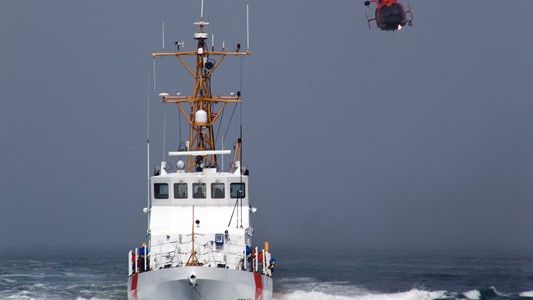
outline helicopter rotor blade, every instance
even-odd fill
[[[408,11],[407,9],[406,14],[409,14],[410,18],[408,21],[409,21],[409,26],[412,26],[413,24],[414,16],[413,11],[411,7],[409,1],[408,4]]]
[[[365,11],[365,15],[367,23],[369,30],[371,30],[371,26],[370,23],[375,20],[376,20],[375,18],[371,19],[369,18],[367,13]]]

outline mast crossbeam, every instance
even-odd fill
[[[205,50],[204,52],[203,50],[203,55],[210,56],[210,55],[215,56],[227,56],[225,55],[234,56],[243,56],[252,55],[252,51],[242,51],[244,52],[236,51],[211,51]],[[195,56],[199,54],[198,52],[194,51],[181,51],[177,52],[162,52],[150,53],[153,58],[163,57],[167,57],[190,56]]]
[[[203,97],[181,96],[163,96],[161,102],[164,103],[195,103],[199,102],[220,103],[241,103],[241,97],[225,96],[210,97],[210,98]]]

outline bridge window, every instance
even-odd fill
[[[188,190],[187,183],[175,183],[174,186],[174,198],[177,199],[187,199],[188,197]]]
[[[169,195],[169,191],[168,184],[166,183],[155,183],[154,186],[154,195],[155,199],[168,199]]]
[[[245,183],[232,183],[231,182],[230,187],[231,198],[245,198]]]
[[[223,183],[212,183],[211,186],[211,198],[217,199],[221,199],[225,198],[225,184]]]
[[[206,184],[204,183],[193,183],[193,198],[201,199],[205,199],[206,197]]]

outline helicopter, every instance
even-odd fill
[[[370,24],[372,21],[376,21],[377,27],[384,31],[393,31],[400,30],[407,25],[412,27],[413,21],[413,14],[409,5],[407,11],[403,6],[403,5],[396,0],[371,0],[366,2],[365,0],[364,5],[368,7],[373,3],[376,4],[375,17],[371,19],[366,14],[367,22],[369,29],[371,28]]]

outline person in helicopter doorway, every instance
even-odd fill
[[[147,244],[143,242],[140,246],[142,246],[139,248],[138,267],[140,272],[144,272],[149,270],[150,269],[149,266],[148,251]],[[145,267],[145,263],[146,261],[146,265]]]

